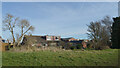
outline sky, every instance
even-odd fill
[[[3,0],[3,2],[118,2],[120,0]]]
[[[27,19],[30,23],[32,25],[35,27],[35,32],[34,30],[33,35],[54,35],[64,37],[73,37],[79,39],[87,39],[87,28],[88,30],[87,24],[90,25],[88,24],[92,21],[97,21],[102,19],[107,15],[111,17],[117,17],[118,15],[118,3],[116,2],[3,2],[2,5],[2,14],[3,18],[7,13],[9,13],[17,17],[20,17],[22,19]],[[6,39],[10,37],[10,33],[7,31],[2,33],[2,37]]]
[[[2,11],[0,11],[0,36],[2,36],[2,20],[1,22],[2,18]],[[2,3],[0,1],[0,10],[2,10]]]

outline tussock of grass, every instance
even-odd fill
[[[3,63],[3,66],[114,66],[118,65],[118,49],[101,50],[89,50],[89,51],[87,50],[83,51],[79,50],[75,51],[69,50],[64,50],[58,49],[55,51],[51,49],[46,49],[48,50],[43,50],[32,52],[3,52],[2,58],[3,60],[2,59]]]

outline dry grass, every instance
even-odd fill
[[[55,52],[59,51],[63,51],[65,50],[58,47],[43,47],[39,48],[34,46],[30,47],[31,46],[20,46],[22,47],[18,47],[12,48],[8,51],[13,52],[31,52],[42,51],[46,51],[44,50]]]

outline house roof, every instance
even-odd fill
[[[47,41],[42,37],[44,36],[31,36],[25,35],[23,39],[23,43],[24,42],[27,40],[25,39],[33,41],[37,43],[45,43]]]
[[[68,38],[60,38],[63,40],[68,40],[74,37],[70,37]]]

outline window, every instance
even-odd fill
[[[51,37],[52,36],[47,36],[47,40],[52,40]]]

